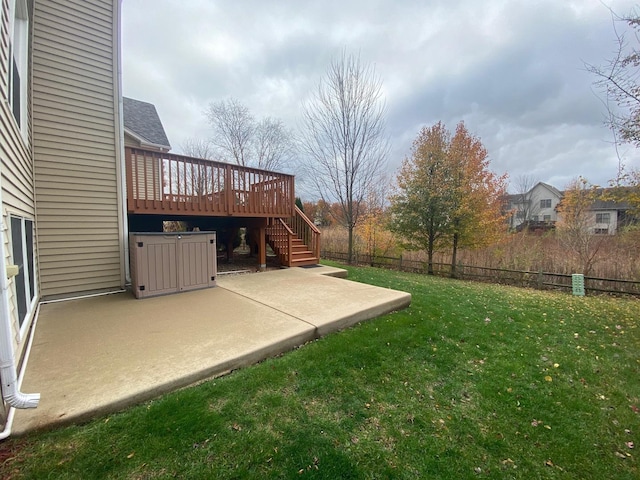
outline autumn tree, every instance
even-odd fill
[[[391,198],[391,229],[402,236],[403,243],[409,248],[426,250],[428,259],[428,273],[433,274],[433,253],[436,249],[451,248],[452,253],[451,272],[454,276],[458,249],[462,247],[475,248],[491,244],[504,229],[503,199],[506,189],[506,176],[497,176],[490,171],[486,150],[479,139],[469,133],[463,122],[459,123],[453,138],[441,122],[429,128],[423,128],[413,144],[411,156],[405,160],[397,177],[397,191]]]
[[[332,219],[330,211],[331,206],[321,199],[316,202],[303,202],[304,210],[309,218],[317,225],[322,227],[326,227],[330,225]]]
[[[423,127],[412,144],[411,155],[404,160],[396,179],[396,190],[390,197],[390,229],[400,236],[400,244],[410,250],[426,250],[428,259],[428,274],[433,275],[433,252],[443,244],[442,240],[449,235],[451,214],[454,208],[453,192],[448,187],[450,176],[447,154],[450,141],[450,134],[442,123],[438,123],[430,127]]]
[[[315,193],[327,203],[337,202],[340,206],[340,215],[336,216],[348,230],[348,262],[353,262],[354,246],[354,231],[361,218],[363,203],[370,189],[374,185],[384,168],[388,151],[388,141],[385,133],[384,116],[385,110],[382,94],[382,84],[372,68],[363,64],[359,57],[343,52],[342,56],[331,63],[325,76],[321,80],[316,91],[304,106],[301,137],[301,146],[307,157],[303,167]]]
[[[365,252],[373,261],[375,257],[388,255],[390,251],[395,249],[397,243],[394,234],[387,229],[388,222],[388,212],[386,208],[386,199],[388,182],[382,181],[372,188],[367,196],[363,206],[363,212],[362,219],[356,230],[358,235],[364,244]]]
[[[495,242],[505,230],[505,216],[503,212],[503,201],[506,190],[506,175],[498,176],[489,170],[488,154],[480,139],[470,134],[464,124],[460,121],[449,146],[447,158],[451,166],[449,186],[453,193],[453,209],[451,217],[452,245],[451,275],[455,276],[458,248],[477,248],[489,245]]]
[[[226,100],[211,103],[206,111],[206,115],[212,128],[212,137],[210,141],[221,160],[231,163],[268,170],[279,170],[288,166],[294,155],[294,146],[291,133],[285,126],[281,120],[270,117],[257,120],[246,106],[236,99],[231,98]]]
[[[558,206],[558,220],[556,224],[556,232],[562,245],[574,259],[575,265],[584,275],[588,275],[597,261],[606,236],[594,234],[595,220],[595,215],[591,208],[599,196],[601,190],[596,186],[590,184],[585,178],[579,177],[568,185],[564,193],[562,200]]]

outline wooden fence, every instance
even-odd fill
[[[524,271],[456,264],[455,278],[541,289],[551,289],[572,291],[572,276],[568,274],[562,274],[539,271]],[[403,259],[402,257],[373,256],[364,254],[354,254],[354,264],[371,266],[415,273],[427,273],[428,262]],[[585,293],[602,293],[640,296],[640,281],[617,279],[612,279],[584,276],[584,283]],[[434,275],[451,277],[451,264],[439,263],[432,263]],[[346,262],[348,258],[347,253],[322,251],[321,258]]]

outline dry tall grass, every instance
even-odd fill
[[[539,271],[562,274],[581,273],[581,267],[572,253],[565,248],[553,232],[541,235],[522,232],[505,236],[502,241],[489,247],[475,250],[463,250],[458,252],[458,264],[518,270]],[[630,280],[640,280],[640,231],[636,230],[600,238],[602,242],[598,251],[594,267],[589,275],[593,277]],[[347,252],[347,231],[338,227],[327,227],[322,232],[321,244],[324,251],[333,252]],[[383,256],[401,256],[407,260],[426,261],[426,252],[418,251],[402,251],[396,250]],[[434,254],[434,261],[438,263],[451,263],[451,251],[442,251]],[[362,254],[367,253],[363,241],[357,237],[355,244],[356,253]]]

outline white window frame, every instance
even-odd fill
[[[12,116],[26,143],[28,143],[27,120],[28,111],[27,106],[27,94],[29,73],[28,58],[29,22],[29,17],[27,7],[27,0],[10,0],[10,40],[8,73],[9,77],[8,82],[8,96],[7,100],[12,112],[14,111],[14,91],[16,83],[15,81],[13,63],[15,61],[19,76],[19,122],[13,114]]]
[[[37,303],[38,295],[37,269],[36,260],[35,231],[35,219],[24,217],[17,215],[11,214],[8,216],[11,242],[10,244],[11,260],[12,264],[19,264],[24,265],[22,266],[25,296],[27,300],[24,318],[18,318],[20,339],[23,339],[27,332],[31,322],[29,320],[33,314]],[[13,246],[14,237],[17,233],[12,229],[13,224],[13,220],[20,220],[20,227],[22,254],[22,258],[20,262],[14,257]],[[32,254],[31,263],[33,266],[33,272],[28,268],[29,262],[27,243],[26,226],[27,221],[31,222],[32,235],[31,236],[33,243],[31,250]],[[18,277],[13,278],[13,305],[19,317],[19,310],[17,288]],[[33,279],[30,278],[33,273]],[[33,285],[33,293],[32,290],[31,285]]]
[[[541,199],[540,202],[540,208],[543,209],[547,208],[551,208],[552,204],[552,200],[550,199]],[[545,205],[549,204],[548,205],[548,206]]]
[[[611,216],[609,212],[605,212],[603,213],[596,213],[596,223],[599,224],[603,224],[610,225],[611,221]],[[605,219],[605,215],[606,217],[606,222]],[[600,220],[597,219],[600,217]]]

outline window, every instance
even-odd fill
[[[19,272],[14,278],[16,295],[15,296],[19,325],[22,326],[25,320],[32,310],[36,294],[35,274],[34,267],[34,253],[33,220],[10,216],[12,263],[19,266]]]
[[[532,217],[532,221],[537,222],[539,221],[539,216],[537,215],[533,215]]]
[[[595,228],[595,234],[607,235],[608,233],[608,228]]]
[[[551,215],[545,215],[544,214],[543,219],[545,222],[550,222],[551,220]]]
[[[540,208],[551,208],[551,199],[541,199],[540,202]]]
[[[14,0],[12,7],[12,17],[10,41],[9,49],[10,53],[10,64],[8,70],[8,101],[18,126],[26,139],[27,91],[28,67],[28,32],[29,26],[26,0]]]
[[[610,213],[596,213],[596,223],[599,224],[610,224]]]

